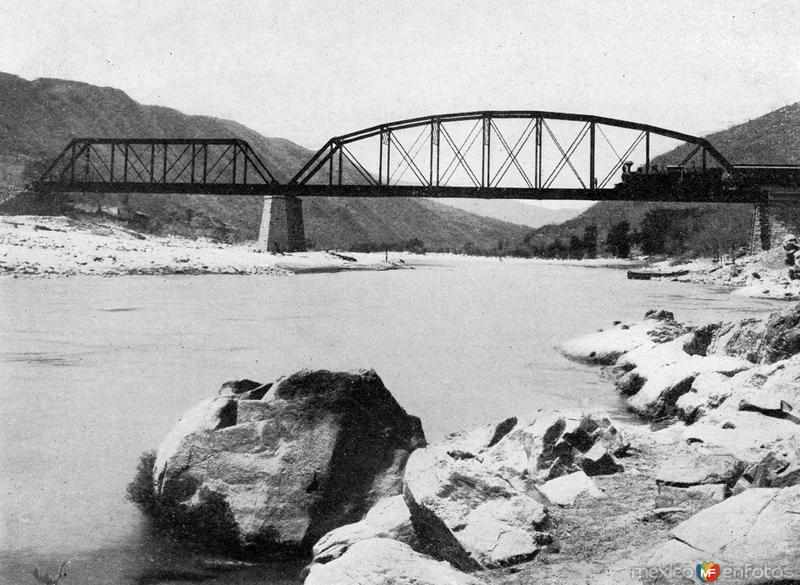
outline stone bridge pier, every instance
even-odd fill
[[[766,201],[756,204],[754,214],[751,244],[751,252],[756,253],[781,244],[785,235],[789,233],[800,236],[800,199],[786,197],[770,196]]]
[[[295,196],[289,195],[285,196],[265,196],[259,235],[259,245],[264,249],[275,252],[292,252],[305,250],[305,237],[302,207],[302,200]]]

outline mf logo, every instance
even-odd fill
[[[697,564],[696,569],[696,574],[699,580],[705,583],[716,581],[720,574],[720,569],[719,564],[711,562],[705,562],[701,564]]]

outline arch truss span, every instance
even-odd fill
[[[52,191],[166,193],[252,194],[262,193],[266,189],[279,183],[245,140],[231,138],[77,138],[71,141],[43,174],[38,185],[41,189]]]
[[[443,197],[518,197],[547,198],[546,192],[555,192],[559,197],[600,198],[599,194],[574,194],[580,191],[598,191],[614,187],[635,163],[642,175],[667,172],[652,165],[651,152],[663,151],[682,143],[692,145],[687,157],[675,167],[703,172],[714,166],[731,173],[731,164],[705,139],[650,125],[599,116],[539,111],[478,111],[415,118],[377,125],[330,139],[290,181],[289,186],[309,186],[352,187],[353,192],[390,192],[407,186],[423,196],[427,192]]]

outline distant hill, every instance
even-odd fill
[[[586,226],[594,223],[598,226],[600,242],[604,241],[610,226],[627,219],[634,229],[638,229],[645,214],[655,209],[684,210],[685,222],[680,250],[672,249],[670,253],[688,253],[711,254],[720,249],[725,250],[750,244],[753,206],[744,204],[737,205],[639,202],[611,202],[597,203],[577,217],[557,226],[545,226],[528,235],[527,239],[539,248],[558,239],[565,243],[573,236],[581,237]],[[706,137],[731,163],[800,164],[800,101],[726,130],[714,133]],[[652,160],[659,165],[680,163],[693,147],[682,145]]]
[[[0,201],[14,198],[26,182],[25,168],[38,160],[54,158],[72,137],[88,136],[161,137],[237,137],[247,141],[279,180],[288,180],[312,156],[311,151],[282,138],[266,137],[236,122],[205,116],[190,116],[169,108],[140,105],[121,90],[56,79],[25,80],[15,75],[0,73]],[[428,248],[445,249],[482,248],[494,249],[500,240],[519,240],[527,231],[526,227],[478,216],[427,200],[319,198],[305,198],[304,206],[307,240],[320,248],[400,244],[418,237]],[[224,235],[236,241],[257,238],[263,200],[255,197],[120,195],[102,197],[95,195],[78,195],[71,198],[80,203],[114,205],[121,203],[150,216],[149,231],[187,235]]]
[[[733,164],[755,163],[760,164],[800,164],[800,102],[784,107],[752,120],[706,136],[709,141]],[[653,159],[656,163],[677,164],[687,156],[693,147],[684,145]]]
[[[514,223],[536,228],[550,224],[560,224],[579,215],[586,208],[590,206],[589,202],[582,208],[563,208],[551,209],[538,204],[526,203],[514,200],[472,199],[442,199],[438,202],[472,213]]]

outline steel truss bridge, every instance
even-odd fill
[[[180,138],[77,138],[71,141],[45,172],[36,186],[41,191],[115,193],[154,193],[275,196],[397,197],[547,199],[759,202],[764,196],[758,185],[769,183],[793,190],[800,190],[800,167],[741,166],[732,164],[706,139],[659,127],[600,116],[538,111],[476,111],[415,118],[382,124],[329,139],[289,181],[280,182],[247,142],[238,139]],[[689,145],[685,158],[676,166],[656,168],[650,160],[654,143],[663,148],[670,140],[672,148],[683,142]],[[632,171],[629,160],[639,160],[639,169]]]

